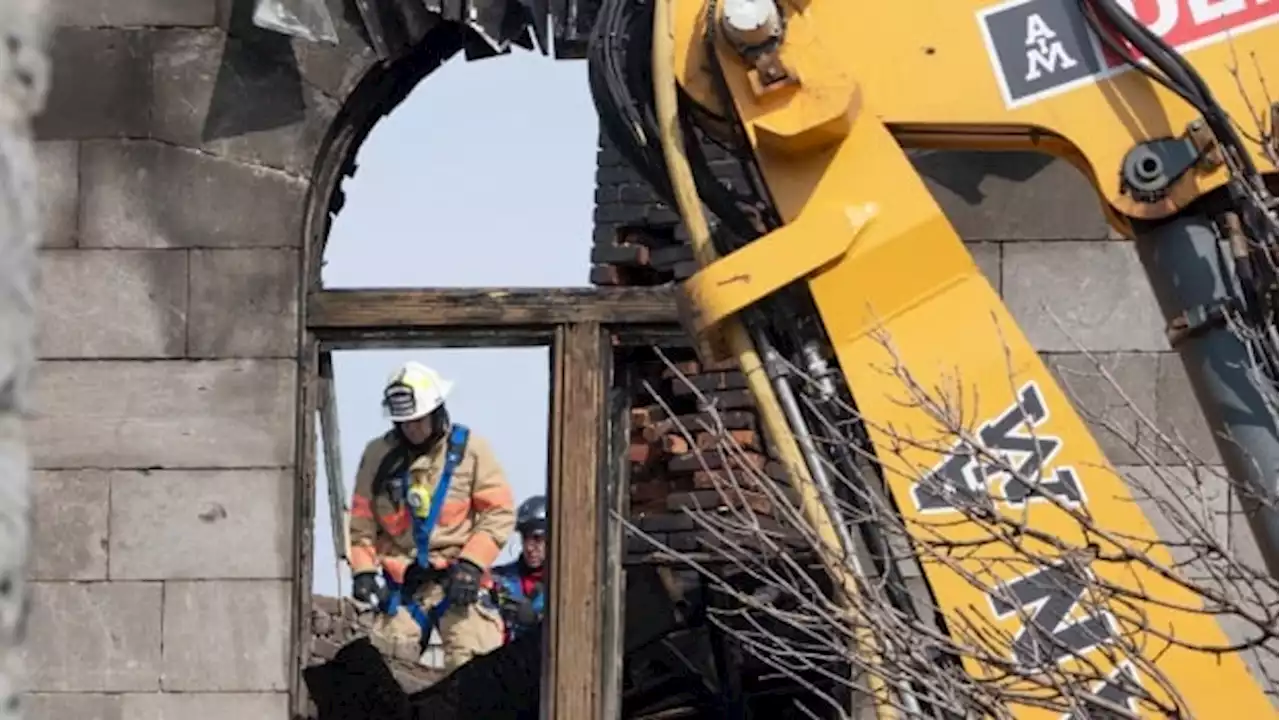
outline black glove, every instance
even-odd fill
[[[384,589],[378,585],[375,572],[368,571],[354,574],[352,584],[352,595],[356,600],[380,607],[385,597]]]
[[[473,563],[460,558],[450,569],[447,583],[446,596],[451,605],[462,607],[469,606],[478,600],[480,592],[480,581],[484,571]]]
[[[526,626],[531,626],[537,623],[540,619],[533,605],[533,599],[527,598],[518,603],[514,610],[514,620],[517,625]]]

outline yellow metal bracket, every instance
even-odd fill
[[[877,214],[879,208],[873,202],[844,208],[850,227],[847,233],[829,232],[827,223],[822,223],[823,231],[810,228],[803,215],[794,222],[787,224],[704,267],[677,287],[676,300],[681,321],[687,331],[712,347],[718,345],[713,336],[715,327],[726,319],[793,282],[807,277],[847,255],[859,234]]]

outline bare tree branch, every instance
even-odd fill
[[[1156,536],[1097,519],[1086,505],[1045,489],[1044,462],[1015,464],[1010,454],[993,451],[981,440],[977,390],[956,373],[926,389],[901,361],[888,334],[877,333],[888,360],[880,369],[899,404],[929,418],[939,432],[929,435],[880,426],[846,406],[846,416],[884,437],[879,454],[837,424],[816,429],[816,441],[827,448],[845,448],[863,461],[853,473],[829,463],[828,472],[840,480],[840,511],[851,525],[874,527],[891,550],[877,556],[864,544],[858,548],[863,577],[851,608],[836,603],[818,568],[834,549],[824,545],[783,486],[764,472],[723,423],[714,398],[702,392],[668,360],[668,371],[698,398],[702,412],[694,421],[673,424],[690,448],[701,448],[699,460],[721,503],[685,509],[699,532],[699,552],[677,551],[628,522],[629,530],[701,575],[725,601],[708,618],[748,654],[802,686],[843,719],[869,700],[862,677],[874,671],[894,688],[908,688],[924,709],[915,709],[898,693],[891,702],[903,717],[953,717],[959,707],[969,716],[1013,718],[1018,707],[1038,707],[1073,717],[1137,718],[1139,712],[1180,719],[1192,717],[1189,705],[1159,662],[1172,649],[1217,656],[1250,652],[1276,657],[1277,584],[1233,539],[1223,478],[1140,411],[1095,355],[1084,353],[1137,424],[1130,449],[1146,463],[1122,478],[1141,511],[1160,520]],[[1030,576],[1039,569],[1044,593],[1078,598],[1076,618],[1106,618],[1099,628],[1074,627],[1093,636],[1067,644],[1007,579]],[[980,463],[1004,492],[961,492],[937,483],[920,457],[958,457]],[[943,611],[920,577],[941,570],[1009,609],[1005,620],[994,622],[989,608],[962,606]],[[890,498],[885,484],[901,482],[950,495],[953,516],[905,520]],[[1158,609],[1166,617],[1210,616],[1236,626],[1235,638],[1215,645],[1187,638],[1171,622],[1157,623],[1151,614]],[[1033,508],[1051,507],[1071,522],[1072,531],[1050,534],[1030,521]],[[912,608],[893,603],[888,574],[875,568],[897,568],[912,581]],[[860,633],[871,633],[879,656],[872,661],[852,650]],[[1037,443],[1035,419],[1020,407],[1022,435]],[[1263,663],[1265,691],[1275,696],[1274,663]],[[673,418],[678,416],[653,387],[648,389]],[[816,382],[790,367],[798,385]],[[1008,392],[1017,396],[1010,356]],[[1176,466],[1160,465],[1160,455],[1177,457]]]

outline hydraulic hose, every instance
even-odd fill
[[[753,396],[767,433],[774,443],[792,486],[800,498],[802,514],[815,530],[822,545],[822,561],[837,590],[837,598],[855,624],[854,633],[859,655],[873,668],[878,664],[879,653],[868,629],[853,619],[852,607],[860,592],[854,572],[840,560],[844,555],[840,537],[809,471],[752,339],[739,318],[730,317],[723,322],[722,331],[726,344],[736,357]],[[688,232],[694,256],[701,267],[705,267],[718,259],[687,155],[679,119],[677,85],[674,66],[675,46],[671,7],[673,0],[656,0],[654,9],[651,59],[656,112],[662,147],[677,207]],[[868,689],[876,702],[876,715],[879,720],[896,720],[898,714],[890,701],[886,679],[873,670],[868,676]]]
[[[1279,470],[1277,417],[1274,411],[1274,387],[1267,379],[1251,377],[1249,351],[1244,341],[1226,324],[1213,324],[1175,344],[1196,399],[1212,432],[1212,436],[1272,578],[1277,578],[1277,546],[1280,541],[1280,528],[1276,512]],[[1138,254],[1166,320],[1200,315],[1201,309],[1220,307],[1230,300],[1230,281],[1218,264],[1219,236],[1208,218],[1188,213],[1163,222],[1135,224]]]

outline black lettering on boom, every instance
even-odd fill
[[[1080,620],[1072,617],[1087,588],[1085,580],[1060,566],[1050,566],[1005,584],[1002,589],[991,591],[988,596],[997,618],[1009,617],[1021,607],[1029,611],[1030,624],[1022,627],[1015,633],[1012,647],[1014,660],[1024,667],[1033,669],[1057,664],[1075,654],[1081,654],[1109,640],[1113,634],[1110,619],[1104,612],[1096,610]]]
[[[1044,470],[1063,445],[1059,438],[1028,433],[1027,424],[1033,429],[1043,424],[1049,417],[1047,404],[1037,384],[1030,381],[1019,391],[1017,401],[979,429],[978,436],[987,454],[1000,458],[1000,464],[983,457],[980,468],[976,466],[982,453],[962,442],[955,445],[945,459],[925,476],[912,490],[913,498],[921,512],[935,512],[959,508],[977,502],[987,491],[987,482],[995,477],[1004,476],[1000,494],[1009,504],[1020,505],[1041,494],[1053,496],[1068,504],[1078,504],[1084,499],[1079,480],[1074,470],[1068,468],[1055,470],[1050,479],[1043,479]],[[1032,489],[1027,480],[1034,477],[1037,487]],[[1016,475],[1009,473],[1006,468],[1015,469]]]
[[[1103,682],[1091,689],[1092,694],[1114,705],[1127,709],[1132,713],[1137,714],[1139,708],[1133,689],[1140,688],[1141,684],[1132,666],[1126,663],[1119,665],[1115,671]],[[1060,720],[1120,720],[1122,716],[1104,707],[1086,705],[1085,712],[1076,711],[1060,716]]]

